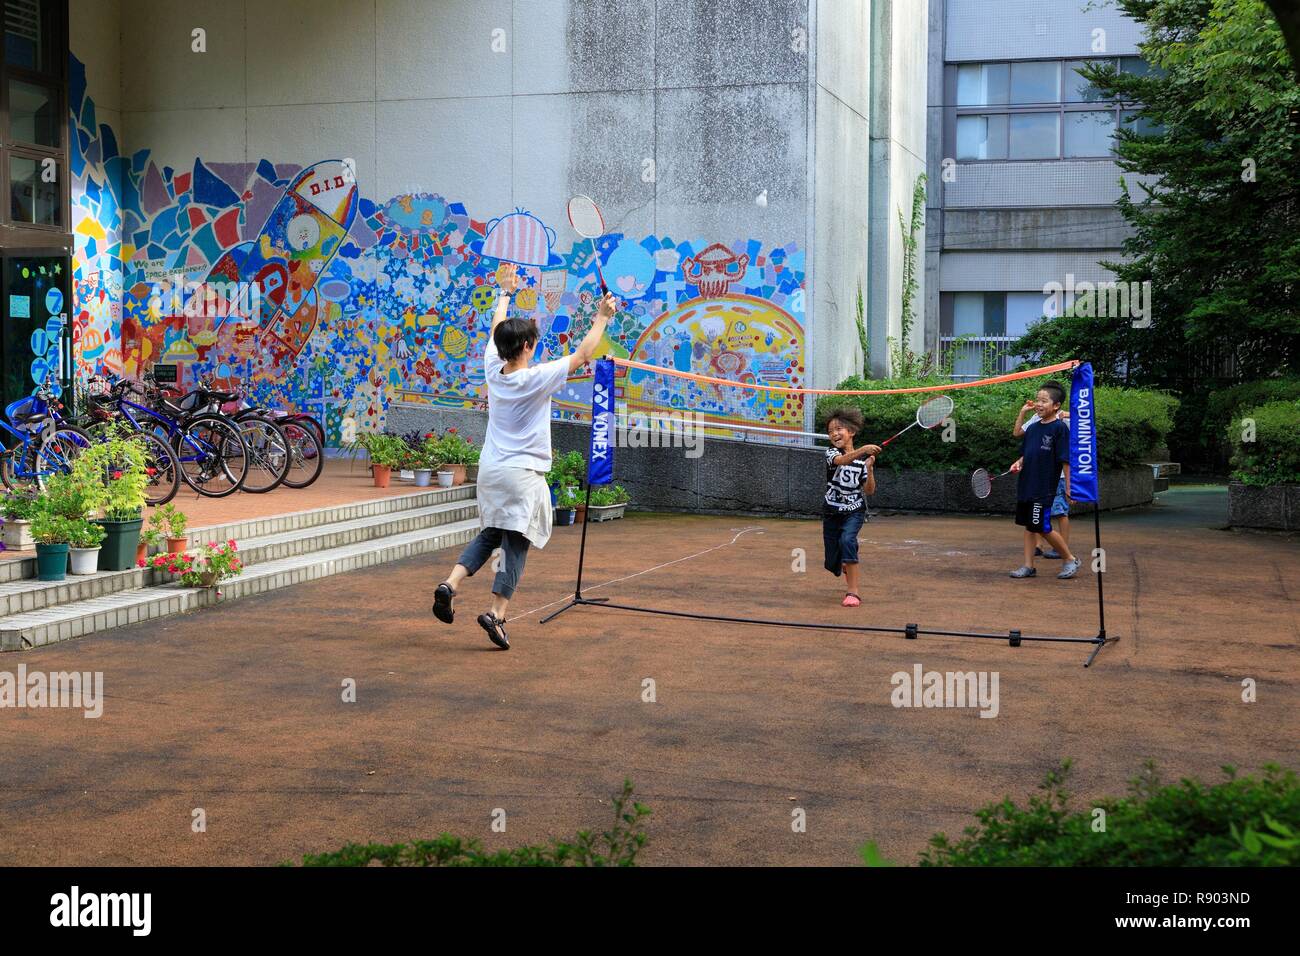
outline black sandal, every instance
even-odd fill
[[[505,621],[495,616],[492,612],[486,612],[478,616],[477,621],[482,628],[486,631],[491,641],[501,649],[508,650],[510,646],[504,627]]]
[[[432,608],[433,615],[442,622],[450,624],[454,622],[454,612],[452,601],[456,593],[447,582],[440,583],[435,592],[435,599]]]

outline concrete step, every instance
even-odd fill
[[[391,536],[477,519],[478,512],[476,500],[460,498],[426,507],[368,516],[258,537],[237,539],[246,566]],[[208,538],[195,543],[213,540],[222,541],[227,540]]]
[[[233,538],[240,542],[241,549],[252,538],[269,538],[300,530],[424,510],[441,505],[459,502],[475,508],[476,485],[464,484],[448,489],[434,488],[393,497],[340,505],[328,506],[266,518],[250,519],[190,529],[187,534],[191,547],[211,541],[225,541]],[[36,560],[34,556],[0,562],[0,584],[35,579],[37,575]],[[109,589],[120,590],[141,585],[137,583]],[[375,536],[392,532],[380,529]],[[77,599],[93,595],[84,592]],[[275,556],[287,556],[288,552],[283,551]],[[0,601],[0,611],[6,610]]]
[[[459,498],[445,503],[341,521],[239,541],[240,551],[246,566],[404,533],[475,519],[478,513],[475,500]],[[41,582],[33,578],[0,582],[0,618],[139,588],[168,584],[173,580],[171,575],[147,569],[131,569],[126,571],[98,573],[86,576],[69,576],[60,582]]]
[[[467,544],[479,532],[478,518],[473,518],[247,566],[242,575],[222,584],[220,599],[212,590],[183,588],[175,584],[122,591],[0,618],[0,651],[42,646],[129,624],[180,613],[306,581]]]
[[[259,538],[317,526],[418,509],[455,501],[473,501],[476,497],[476,485],[468,483],[450,488],[431,488],[402,495],[341,505],[335,505],[263,518],[249,519],[191,529],[187,535],[192,546],[211,541],[223,541],[233,538],[239,541],[250,538]]]

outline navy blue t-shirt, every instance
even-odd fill
[[[1047,423],[1035,420],[1025,426],[1022,447],[1023,464],[1018,478],[1017,497],[1019,501],[1050,501],[1055,495],[1063,465],[1068,461],[1069,447],[1069,426],[1059,418]]]

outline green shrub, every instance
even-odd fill
[[[921,866],[1132,866],[1157,867],[1250,866],[1300,866],[1300,784],[1294,772],[1266,764],[1262,778],[1236,776],[1234,768],[1223,767],[1228,780],[1212,786],[1188,778],[1175,785],[1162,786],[1151,761],[1130,784],[1130,796],[1091,801],[1085,809],[1072,810],[1066,785],[1072,762],[1065,760],[1060,770],[1048,773],[1038,795],[1030,798],[1023,809],[1007,798],[976,811],[977,825],[968,827],[956,842],[939,832],[918,860]],[[1105,811],[1104,830],[1097,828],[1097,808]],[[874,866],[885,862],[869,855],[867,845],[862,854]]]
[[[1020,442],[1010,434],[1020,406],[1046,381],[1047,377],[952,391],[957,441],[943,442],[938,434],[926,436],[912,434],[885,449],[878,464],[894,469],[945,470],[969,471],[979,467],[1004,469],[1020,455]],[[1177,399],[1158,391],[1103,387],[1096,388],[1096,407],[1101,469],[1140,465],[1162,444],[1171,428]],[[914,421],[917,406],[936,393],[912,393],[899,395],[824,396],[817,402],[817,428],[824,429],[829,412],[838,405],[853,404],[862,410],[866,423],[863,434],[855,438],[855,445],[878,443]],[[838,384],[838,389],[870,389],[927,386],[947,383],[942,380],[881,382],[851,377]],[[1057,378],[1069,391],[1068,377]]]
[[[1246,409],[1228,427],[1228,436],[1234,450],[1232,458],[1233,478],[1246,484],[1262,486],[1300,483],[1300,399],[1290,401],[1277,401]],[[1244,440],[1248,433],[1244,420],[1253,421],[1253,441]]]
[[[335,852],[303,856],[302,865],[312,867],[343,866],[367,866],[374,862],[390,867],[464,866],[542,867],[557,866],[634,866],[637,854],[645,846],[644,820],[651,810],[632,800],[633,785],[625,780],[621,793],[613,797],[614,825],[599,835],[580,830],[572,841],[554,841],[546,846],[530,845],[497,851],[484,851],[478,841],[442,834],[437,839],[395,844],[349,844]]]
[[[1204,423],[1206,433],[1214,441],[1219,441],[1234,418],[1240,417],[1243,410],[1278,401],[1289,401],[1300,400],[1300,377],[1279,377],[1248,382],[1212,392],[1207,396]]]
[[[15,520],[30,521],[40,508],[39,499],[39,492],[34,488],[18,488],[4,495],[2,508],[4,520]]]

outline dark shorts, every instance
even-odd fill
[[[1046,534],[1052,531],[1050,516],[1052,500],[1041,500],[1039,501],[1017,501],[1015,523],[1026,528],[1030,532]]]
[[[865,520],[865,509],[859,509],[854,511],[825,513],[823,517],[823,532],[825,552],[825,568],[836,576],[840,575],[843,563],[858,563],[858,534]]]

